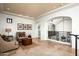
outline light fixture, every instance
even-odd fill
[[[10,32],[11,32],[11,28],[5,28],[5,32],[9,33],[8,34],[8,37]]]

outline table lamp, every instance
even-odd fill
[[[8,37],[10,32],[11,32],[11,28],[6,28],[5,31],[6,32],[8,33]]]

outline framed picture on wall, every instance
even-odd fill
[[[24,24],[18,23],[17,26],[17,30],[24,30]]]
[[[24,30],[27,30],[27,24],[24,24]]]
[[[27,24],[27,30],[32,30],[32,24]]]
[[[11,18],[7,18],[6,21],[8,23],[12,23],[13,19]]]

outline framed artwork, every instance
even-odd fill
[[[32,30],[32,24],[27,24],[27,30]]]
[[[32,24],[26,24],[18,23],[17,26],[17,30],[32,30]]]
[[[24,30],[24,24],[18,23],[17,26],[17,30]]]
[[[12,18],[7,18],[6,21],[8,23],[12,23],[13,19],[12,21]]]
[[[27,24],[24,24],[24,30],[27,30]]]

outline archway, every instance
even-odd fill
[[[71,43],[71,38],[69,34],[72,33],[72,21],[71,17],[65,16],[57,16],[59,17],[55,17],[49,20],[48,23],[48,39],[58,41],[64,43],[66,43],[70,45]]]

